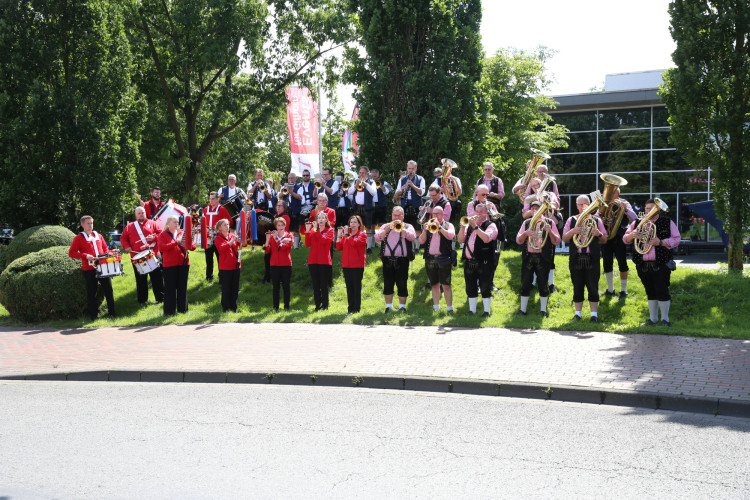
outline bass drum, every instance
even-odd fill
[[[274,231],[275,229],[273,222],[274,218],[269,212],[265,211],[256,211],[257,237],[259,242],[263,243],[265,242],[266,234],[270,231]]]
[[[221,204],[227,209],[232,219],[236,219],[240,214],[245,204],[247,198],[244,192],[240,191]]]

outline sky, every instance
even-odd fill
[[[645,71],[674,67],[670,56],[675,47],[669,32],[668,0],[515,0],[483,0],[483,16],[481,32],[485,54],[491,55],[501,48],[510,47],[530,51],[541,45],[558,51],[548,63],[547,73],[555,80],[545,94],[560,95],[588,92],[593,87],[602,88],[607,74]],[[351,113],[355,102],[350,96],[353,87],[339,88],[339,98],[347,115]]]

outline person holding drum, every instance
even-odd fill
[[[97,257],[108,253],[108,248],[103,236],[93,230],[94,218],[85,214],[80,220],[83,231],[74,237],[69,250],[69,257],[82,260],[82,267],[87,289],[88,312],[92,321],[98,318],[98,305],[96,300],[97,282],[102,286],[107,304],[108,317],[116,317],[112,286],[110,277],[97,277],[97,271],[93,264]]]
[[[308,266],[312,280],[315,305],[315,311],[327,310],[329,306],[329,287],[332,277],[332,265],[331,246],[334,239],[334,231],[328,215],[325,211],[318,211],[316,221],[306,223],[305,244],[311,249],[308,259]],[[321,192],[318,199],[323,199],[327,202],[327,197]]]
[[[146,306],[148,298],[148,280],[150,275],[152,289],[156,303],[162,303],[164,295],[162,271],[157,259],[159,254],[156,243],[158,236],[162,231],[155,222],[146,218],[146,210],[142,207],[136,207],[135,212],[135,221],[128,223],[123,231],[120,239],[124,252],[130,252],[135,277],[138,303],[142,306]],[[136,262],[141,260],[148,261],[148,265],[137,265]]]
[[[274,221],[275,231],[269,231],[266,235],[265,252],[271,255],[271,277],[273,285],[273,306],[275,311],[279,311],[280,293],[280,289],[283,284],[284,291],[284,309],[288,310],[290,306],[290,282],[292,270],[291,250],[293,243],[293,238],[291,234],[286,231],[286,220],[278,216]]]
[[[240,193],[245,193],[242,189],[236,186],[237,179],[235,174],[230,174],[227,179],[227,186],[221,186],[218,192],[220,199],[222,204],[227,202],[231,198]]]
[[[222,292],[221,297],[222,310],[225,312],[230,311],[237,312],[237,302],[239,290],[241,264],[240,253],[240,247],[241,243],[237,235],[229,233],[230,226],[228,219],[220,219],[215,227],[217,234],[214,241],[219,257],[219,273]]]
[[[177,215],[169,215],[163,231],[157,238],[157,243],[163,258],[164,295],[163,310],[165,315],[173,315],[177,312],[184,313],[188,312],[187,291],[187,284],[190,264],[188,256],[188,251],[196,249],[191,237],[180,230],[179,219]]]
[[[359,313],[361,306],[361,286],[366,260],[367,234],[361,216],[353,215],[349,218],[348,235],[344,233],[344,226],[338,229],[336,244],[336,249],[342,252],[342,266],[347,290],[348,308],[348,314]]]
[[[232,220],[231,216],[225,207],[219,205],[219,198],[216,191],[210,193],[209,201],[209,205],[203,209],[202,232],[202,247],[205,251],[206,267],[206,280],[211,283],[214,278],[214,267],[213,256],[216,255],[218,262],[218,253],[214,245],[214,239],[216,234],[215,227],[217,222],[222,219]]]

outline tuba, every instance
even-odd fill
[[[648,242],[656,236],[656,226],[651,220],[661,211],[667,212],[669,206],[659,198],[654,198],[654,206],[648,214],[639,222],[633,231],[636,235],[633,243],[635,252],[645,256],[651,249],[652,245]]]
[[[530,221],[528,226],[533,232],[529,242],[530,247],[535,250],[541,250],[548,238],[548,233],[544,228],[545,222],[543,215],[547,212],[552,210],[552,205],[550,204],[548,195],[542,198],[542,204]]]
[[[458,168],[456,162],[450,159],[444,158],[441,160],[442,168],[442,185],[446,198],[450,201],[456,201],[460,192],[458,181],[451,175],[453,169]]]
[[[522,204],[524,200],[523,196],[529,184],[535,175],[537,167],[547,160],[551,158],[549,155],[537,149],[531,148],[533,154],[532,159],[528,162],[528,166],[526,172],[520,181],[520,183],[525,188],[517,194]]]
[[[593,240],[593,230],[597,225],[597,221],[593,214],[602,206],[607,206],[602,197],[600,191],[596,191],[591,194],[592,203],[579,215],[575,227],[582,227],[581,233],[573,235],[572,242],[579,248],[585,248],[589,246]]]
[[[615,195],[619,186],[627,185],[628,181],[620,176],[609,174],[601,174],[600,177],[605,183],[603,195],[604,207],[600,212],[600,216],[605,227],[608,233],[608,240],[611,240],[615,236],[619,229],[625,212],[625,206],[621,203],[619,199],[615,199]]]

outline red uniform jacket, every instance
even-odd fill
[[[325,207],[324,211],[327,215],[331,227],[336,227],[336,215],[335,210],[329,207]],[[313,210],[308,217],[308,221],[316,224],[317,222],[316,210]],[[300,234],[305,234],[306,230],[306,226],[302,225],[300,228]]]
[[[136,229],[135,225],[140,223],[133,221],[126,226],[121,236],[120,241],[123,247],[124,248],[131,248],[131,255],[134,255],[146,249],[147,247],[140,238]],[[158,226],[155,221],[147,220],[140,226],[144,237],[151,235],[156,235],[157,237],[154,241],[156,244],[158,240],[158,236],[162,231]],[[155,253],[158,253],[158,243],[150,249]]]
[[[217,222],[222,219],[227,219],[232,228],[232,219],[228,211],[224,206],[218,205],[216,209],[213,209],[210,205],[203,208],[203,223],[206,224],[206,228],[214,229]]]
[[[280,245],[275,236],[272,237],[269,246],[265,247],[265,252],[271,254],[270,266],[292,266],[291,253],[293,238],[291,234],[287,232],[285,232],[281,240],[289,240],[282,243]]]
[[[241,262],[238,261],[239,248],[240,242],[238,238],[234,238],[231,243],[220,234],[218,234],[214,240],[214,245],[219,253],[219,259],[218,266],[219,270],[233,270],[241,268]]]
[[[151,219],[156,213],[164,204],[163,200],[159,200],[158,204],[154,204],[152,199],[145,203],[144,208],[145,209],[147,218]]]
[[[308,259],[308,264],[317,264],[332,265],[331,255],[330,251],[331,245],[334,240],[335,231],[331,228],[326,228],[322,233],[314,230],[306,234],[306,238],[305,242],[306,246],[311,248],[311,249]]]
[[[337,251],[342,251],[342,268],[365,268],[366,256],[367,235],[365,231],[358,231],[356,235],[350,236],[344,236],[343,239],[337,242],[336,247]]]
[[[167,229],[158,235],[158,247],[162,255],[162,267],[170,267],[183,265],[185,253],[182,247],[178,245],[177,241],[179,241],[183,232],[179,230],[176,231],[173,239],[172,235]],[[193,250],[196,248],[192,241],[192,238],[187,238],[187,246],[188,250]],[[185,265],[189,265],[189,258],[185,261]]]
[[[83,271],[95,269],[94,266],[89,265],[86,254],[93,256],[97,255],[94,250],[94,242],[87,241],[83,233],[80,233],[74,237],[69,250],[69,257],[82,260],[82,267]],[[102,235],[95,232],[94,230],[93,235],[99,236],[96,242],[99,255],[106,254],[108,251],[108,247]]]

